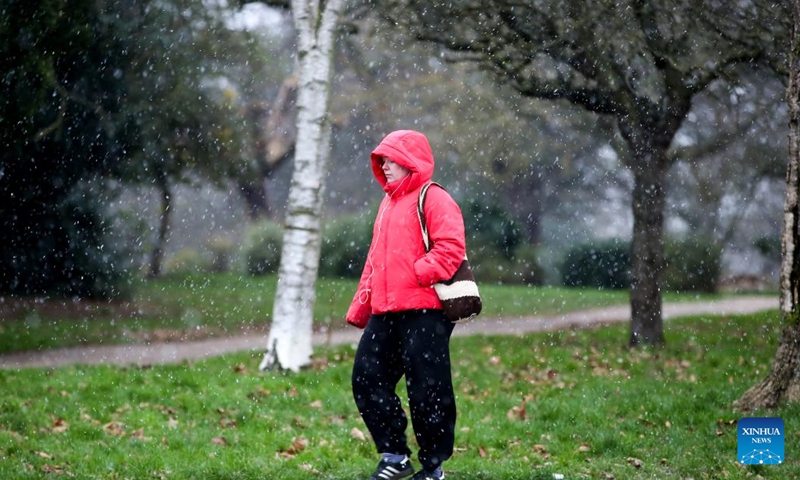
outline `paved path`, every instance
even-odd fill
[[[150,365],[200,359],[240,351],[260,351],[264,349],[267,338],[262,334],[186,342],[80,347],[0,355],[0,368],[11,369],[34,367],[51,367],[74,364]],[[630,320],[630,306],[622,306],[579,311],[560,315],[527,317],[508,319],[480,319],[473,322],[457,326],[454,335],[461,336],[481,334],[504,335],[518,335],[531,332],[597,325]],[[700,314],[726,315],[751,313],[778,308],[778,298],[757,296],[753,297],[741,297],[704,302],[665,303],[663,307],[663,319]],[[357,343],[362,330],[348,328],[314,335],[313,341],[314,345]]]

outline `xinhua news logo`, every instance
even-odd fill
[[[784,452],[784,442],[785,432],[783,419],[778,418],[741,418],[738,423],[738,459],[741,464],[748,465],[778,465],[783,463],[785,459]]]

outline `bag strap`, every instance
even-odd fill
[[[431,185],[436,185],[440,188],[445,189],[441,185],[435,182],[428,182],[421,188],[418,199],[417,212],[422,234],[423,241],[426,253],[430,251],[430,243],[427,224],[424,211],[424,204],[428,190]]]

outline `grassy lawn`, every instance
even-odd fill
[[[445,466],[449,480],[553,479],[556,473],[567,479],[800,479],[800,405],[788,406],[773,412],[736,412],[730,404],[768,369],[779,335],[779,316],[773,312],[739,317],[696,317],[665,322],[668,346],[659,350],[628,350],[626,325],[533,334],[527,336],[454,338],[452,346],[459,415],[456,454]],[[377,459],[349,391],[353,345],[316,350],[313,368],[296,375],[257,371],[258,358],[249,354],[230,355],[200,362],[147,368],[125,368],[105,366],[0,371],[0,479],[68,478],[95,479],[360,479],[369,476]],[[742,466],[737,463],[737,420],[745,416],[778,416],[786,422],[786,463],[778,466]]]
[[[0,353],[93,344],[111,344],[184,340],[237,334],[250,330],[265,331],[270,321],[276,283],[276,276],[254,277],[237,274],[214,274],[162,279],[137,283],[133,299],[126,302],[92,302],[64,300],[20,300],[0,297]],[[561,313],[587,308],[628,304],[628,291],[605,291],[551,287],[502,286],[486,284],[480,286],[484,301],[483,319],[502,317],[510,318],[537,314],[541,315]],[[346,328],[343,318],[356,287],[356,281],[320,279],[315,307],[315,328]],[[666,295],[665,300],[693,300],[698,298],[696,294]]]

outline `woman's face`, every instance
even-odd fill
[[[386,177],[388,183],[391,183],[400,180],[404,178],[410,174],[410,170],[403,167],[384,157],[382,161],[381,167]]]

